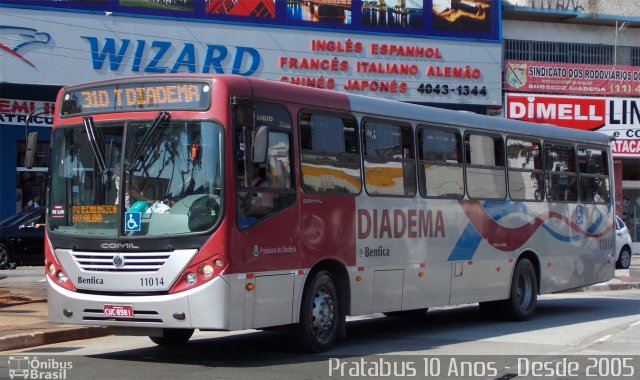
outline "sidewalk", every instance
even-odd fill
[[[616,276],[607,282],[592,285],[568,291],[569,292],[589,292],[602,291],[615,290],[636,289],[640,289],[640,267],[631,268],[624,270],[616,270]],[[632,262],[640,264],[640,256],[636,256],[632,258]]]
[[[0,352],[74,340],[94,338],[113,334],[109,327],[95,326],[91,327],[86,326],[50,324],[47,320],[47,306],[45,298],[27,295],[18,295],[5,291],[0,291]],[[640,288],[640,256],[633,256],[632,268],[625,270],[616,270],[616,276],[608,282],[571,290],[571,292],[589,292]]]
[[[74,340],[98,337],[112,334],[111,328],[52,324],[47,321],[47,306],[46,299],[32,296],[16,295],[6,291],[0,291],[0,352]]]

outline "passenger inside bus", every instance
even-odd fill
[[[138,192],[132,189],[127,185],[125,188],[124,201],[124,205],[127,211],[136,212],[145,212],[150,204],[154,203],[154,200],[151,199],[144,196]],[[114,177],[116,192],[115,204],[118,205],[120,197],[120,175],[116,173]]]
[[[115,174],[114,178],[115,186],[116,190],[115,205],[119,205],[120,195],[120,183],[121,183],[119,174]],[[125,191],[124,200],[125,204],[125,208],[129,209],[131,207],[130,196],[129,191]]]
[[[239,223],[241,227],[246,227],[254,224],[257,220],[273,211],[274,205],[274,196],[272,193],[259,191],[260,192],[250,192],[240,193],[239,199],[241,212],[239,218]],[[261,164],[254,163],[250,164],[251,178],[250,187],[258,189],[261,188],[269,188],[269,183],[266,174],[266,170]]]
[[[291,160],[291,121],[287,112],[279,106],[258,103],[253,105],[246,103],[241,105],[237,108],[234,126],[237,176],[237,205],[238,227],[246,228],[277,213],[285,208],[294,204],[295,200],[293,189],[290,164]],[[253,118],[259,118],[261,122],[257,126]]]

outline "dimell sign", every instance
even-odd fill
[[[508,93],[505,99],[505,110],[507,118],[550,124],[568,128],[597,131],[608,134],[615,139],[612,144],[612,151],[616,157],[640,157],[640,99],[636,98],[583,97],[557,96],[534,94],[524,94]]]

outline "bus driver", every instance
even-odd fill
[[[241,213],[239,222],[242,227],[247,227],[253,224],[258,220],[272,212],[274,207],[274,197],[272,193],[261,191],[255,192],[247,192],[239,194],[239,205]],[[268,188],[269,185],[266,174],[266,169],[259,164],[254,163],[250,165],[251,177],[251,181],[250,186],[255,189]]]

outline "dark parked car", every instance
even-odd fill
[[[19,213],[1,222],[0,223],[0,269],[15,268],[17,264],[28,265],[43,265],[44,259],[44,235],[45,229],[42,225],[39,229],[37,224],[44,224],[45,218],[45,207],[40,207],[27,210]]]

